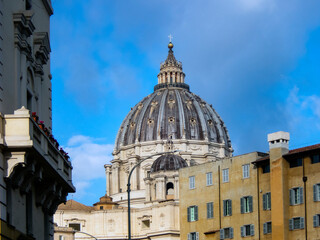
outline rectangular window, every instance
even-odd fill
[[[295,217],[297,218],[293,218],[289,219],[289,230],[302,229],[304,229],[304,218],[302,217]]]
[[[213,184],[212,181],[212,172],[208,172],[210,173],[206,173],[206,185],[209,186]]]
[[[313,226],[315,227],[319,227],[320,225],[320,214],[317,214],[313,216]]]
[[[63,235],[59,235],[59,240],[64,240],[64,236]]]
[[[272,226],[271,222],[267,222],[263,224],[263,233],[266,234],[270,234],[272,231]]]
[[[191,176],[190,178],[189,176],[189,189],[195,189],[195,176]]]
[[[222,172],[222,182],[224,183],[229,182],[229,169],[223,169]]]
[[[303,203],[303,188],[301,187],[298,187],[290,189],[289,195],[290,199],[290,205],[298,205]]]
[[[227,228],[220,229],[220,239],[232,239],[233,237],[233,228],[231,227]]]
[[[69,223],[69,227],[74,229],[76,231],[80,231],[81,230],[80,223]]]
[[[299,158],[295,159],[289,161],[290,168],[294,168],[297,167],[302,166],[302,158]]]
[[[271,210],[271,193],[269,192],[264,194],[263,195],[263,210]]]
[[[262,168],[262,172],[265,173],[270,173],[270,163],[263,165]]]
[[[190,206],[189,208],[188,206],[187,212],[188,218],[188,222],[190,222],[197,221],[198,219],[198,206]]]
[[[253,211],[253,200],[252,196],[245,196],[240,199],[241,207],[241,213],[249,213]]]
[[[316,155],[312,155],[311,158],[311,164],[319,163],[320,161],[320,155],[318,154]]]
[[[208,204],[207,202],[207,217],[208,219],[213,218],[213,202],[209,202]]]
[[[243,225],[241,228],[241,237],[254,236],[254,225],[252,224],[248,224],[250,225]]]
[[[249,164],[246,164],[242,166],[243,176],[244,180],[246,178],[249,178],[249,174],[250,166]]]
[[[197,232],[192,232],[188,234],[188,240],[199,240],[199,233]]]
[[[225,200],[223,200],[223,212],[224,216],[231,216],[232,214],[232,201],[229,199]]]
[[[320,183],[313,185],[313,191],[314,201],[320,201]]]

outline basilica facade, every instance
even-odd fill
[[[179,169],[208,162],[218,161],[226,157],[231,157],[233,150],[226,126],[212,106],[190,91],[190,87],[185,81],[185,74],[182,68],[182,63],[176,60],[173,51],[173,45],[170,41],[168,48],[168,55],[166,59],[160,66],[160,71],[158,75],[158,83],[154,88],[154,92],[147,96],[134,106],[123,121],[116,137],[112,163],[105,165],[106,179],[106,194],[92,207],[70,200],[64,205],[60,205],[54,217],[55,222],[59,228],[56,232],[57,239],[64,236],[64,232],[60,229],[70,227],[93,236],[99,239],[128,239],[127,210],[128,206],[127,191],[128,176],[133,167],[137,166],[131,175],[131,214],[132,236],[135,239],[180,239],[179,206]]]

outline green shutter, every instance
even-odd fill
[[[314,185],[313,186],[313,195],[314,201],[318,201],[317,190],[317,184],[316,184]]]
[[[189,223],[190,221],[190,207],[188,207],[187,210],[187,217]]]
[[[244,233],[245,229],[244,231],[244,226],[241,226],[240,229],[241,233],[241,237],[244,237],[245,235]]]
[[[299,202],[300,200],[299,204],[302,204],[304,200],[303,199],[303,189],[301,186],[299,189],[300,195],[300,197]]]
[[[267,223],[263,223],[263,234],[267,234]]]
[[[293,219],[289,219],[289,230],[293,230]]]
[[[196,240],[199,240],[199,232],[196,232]]]
[[[249,203],[249,212],[253,212],[253,197],[251,196],[248,197]]]
[[[231,200],[227,200],[229,201],[228,208],[229,216],[233,215],[232,214],[232,201]]]
[[[319,225],[319,215],[314,215],[313,218],[313,225],[314,227],[318,227]]]
[[[233,228],[231,226],[229,229],[230,237],[230,239],[233,239],[234,233],[233,232]]]
[[[267,194],[263,194],[263,210],[266,210],[267,208]]]
[[[293,197],[294,193],[293,189],[290,189],[289,191],[289,195],[290,205],[293,205],[294,197],[294,195]]]
[[[300,229],[304,229],[305,225],[304,227],[304,217],[301,217],[300,220]]]
[[[220,239],[224,239],[224,229],[220,229]]]
[[[191,234],[189,232],[187,236],[188,240],[191,240]]]
[[[198,206],[194,206],[195,210],[195,221],[199,220],[198,219]]]
[[[226,200],[223,200],[223,214],[225,217],[227,212],[226,207]]]
[[[271,210],[271,192],[270,192],[267,194],[269,206],[269,210]]]
[[[240,200],[241,209],[241,213],[244,213],[244,200],[243,196]]]
[[[250,235],[253,236],[254,236],[254,226],[252,223],[250,226]]]

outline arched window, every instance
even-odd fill
[[[166,185],[166,195],[173,195],[174,193],[174,184],[172,182],[168,182]]]

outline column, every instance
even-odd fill
[[[174,197],[175,199],[179,199],[179,178],[180,177],[176,176],[174,178]]]
[[[145,201],[149,202],[151,200],[150,189],[150,181],[151,180],[147,179],[145,181],[145,192],[146,190],[145,195],[146,196]]]
[[[114,162],[112,166],[112,194],[118,193],[119,191],[119,169],[120,165],[119,162]]]
[[[105,164],[104,167],[105,167],[106,179],[106,191],[107,195],[110,195],[111,193],[111,185],[110,181],[111,169],[111,165],[109,164]]]

